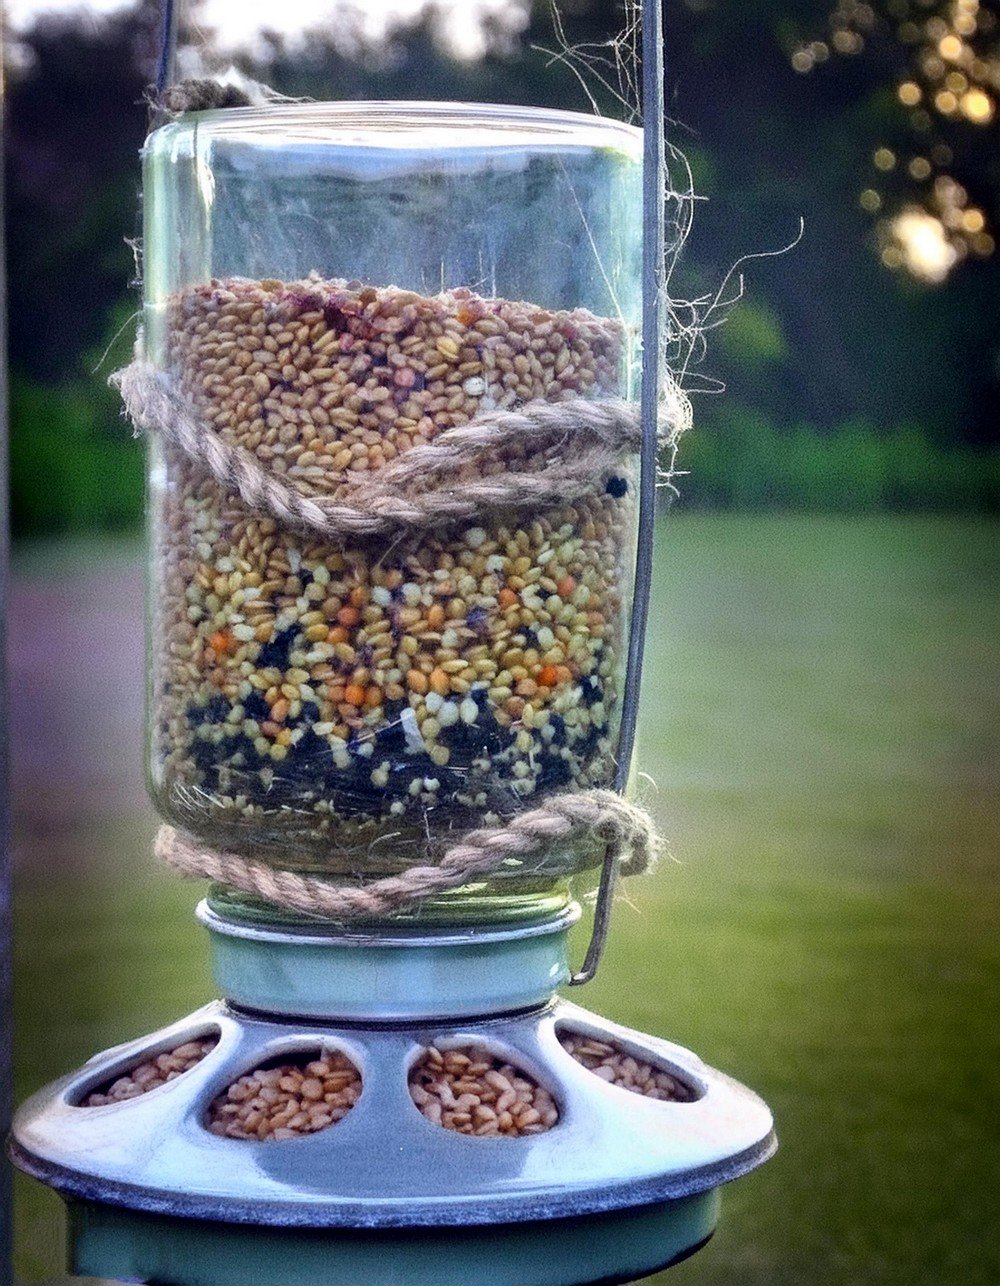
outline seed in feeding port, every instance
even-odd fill
[[[476,1046],[448,1049],[431,1046],[426,1048],[411,1070],[409,1078],[410,1097],[422,1114],[434,1124],[466,1135],[513,1138],[546,1132],[559,1121],[558,1109],[550,1094],[525,1071],[497,1056],[486,1047]]]
[[[212,1101],[206,1115],[206,1127],[214,1134],[235,1139],[262,1141],[291,1139],[327,1128],[344,1118],[360,1097],[362,1086],[360,1073],[347,1056],[336,1051],[324,1051],[307,1059],[263,1066],[240,1077]]]
[[[564,1050],[579,1063],[605,1082],[644,1096],[664,1101],[691,1102],[697,1096],[683,1080],[648,1061],[638,1058],[616,1043],[578,1033],[561,1031],[558,1038]]]
[[[176,1079],[197,1065],[217,1044],[218,1036],[213,1035],[193,1039],[141,1062],[106,1086],[89,1094],[80,1106],[89,1107],[104,1106],[133,1099]]]

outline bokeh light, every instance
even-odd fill
[[[957,261],[958,253],[948,237],[941,220],[916,207],[910,207],[888,222],[888,230],[893,242],[883,250],[883,261],[890,267],[903,266],[914,276],[931,283],[943,282]]]
[[[1000,79],[1000,23],[993,7],[978,0],[885,0],[877,6],[855,0],[836,0],[828,18],[829,38],[800,43],[789,52],[793,68],[804,75],[814,71],[821,60],[816,55],[817,46],[841,55],[858,55],[868,46],[897,50],[906,65],[895,86],[895,99],[903,115],[892,142],[881,143],[870,153],[877,180],[860,191],[859,207],[876,218],[883,264],[892,269],[901,269],[926,282],[939,282],[970,253],[982,257],[994,253],[995,243],[986,211],[968,205],[968,194],[951,173],[956,151],[941,135],[953,140],[954,130],[989,127],[996,121]],[[908,161],[900,138],[903,128],[924,138]]]
[[[961,97],[960,106],[963,113],[970,121],[979,124],[989,123],[993,118],[994,112],[994,104],[990,97],[982,89],[976,88],[968,91]]]

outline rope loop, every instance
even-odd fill
[[[135,426],[156,435],[206,469],[221,486],[238,494],[249,508],[270,515],[282,525],[334,540],[379,535],[402,528],[427,529],[480,516],[484,509],[529,509],[570,502],[591,490],[604,473],[620,464],[623,454],[637,451],[640,444],[639,411],[636,405],[617,401],[532,402],[518,409],[485,412],[468,424],[446,430],[428,444],[414,447],[373,474],[344,476],[343,496],[309,496],[265,467],[248,449],[226,442],[174,389],[172,379],[141,358],[112,377]],[[508,448],[516,449],[533,466],[489,472],[485,467]]]
[[[596,836],[609,846],[622,874],[637,874],[649,870],[660,846],[650,816],[612,791],[596,789],[574,794],[560,794],[498,826],[475,829],[446,849],[438,864],[413,866],[400,874],[378,879],[364,885],[334,884],[324,879],[275,868],[231,852],[217,851],[169,825],[162,826],[155,841],[155,856],[178,872],[191,878],[208,878],[300,914],[320,917],[342,924],[380,919],[400,912],[438,894],[493,875],[511,861],[525,863],[545,853],[547,872],[550,868],[548,856],[555,845],[571,847],[585,838]],[[563,864],[567,874],[575,868],[569,854]]]

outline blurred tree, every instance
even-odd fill
[[[878,217],[882,262],[931,282],[942,281],[966,255],[987,257],[995,251],[994,223],[1000,170],[1000,120],[997,113],[1000,90],[1000,6],[988,0],[836,0],[822,39],[795,40],[790,59],[797,72],[807,74],[840,56],[875,62],[881,83],[875,86],[873,106],[885,135],[869,157],[869,181],[860,195],[862,208]]]
[[[97,23],[71,15],[44,15],[14,46],[14,60],[7,70],[6,207],[11,398],[10,482],[14,533],[134,528],[140,509],[142,490],[141,455],[120,420],[115,396],[106,387],[107,364],[95,378],[104,347],[124,325],[122,351],[127,352],[137,297],[126,292],[136,273],[126,236],[137,234],[138,152],[145,130],[144,88],[154,46],[155,2],[150,1]]]
[[[8,69],[6,179],[11,364],[15,370],[41,380],[64,380],[80,375],[79,356],[104,334],[108,315],[135,274],[126,236],[137,232],[137,156],[145,131],[144,91],[153,54],[156,3],[147,0],[135,9],[124,10],[98,22],[84,21],[75,13],[42,16],[18,42],[18,62]]]
[[[828,3],[788,0],[690,0],[667,11],[675,110],[689,126],[688,150],[702,198],[686,257],[694,296],[710,294],[720,268],[746,252],[764,251],[788,242],[801,215],[805,228],[802,242],[786,257],[754,262],[751,274],[753,303],[768,305],[790,337],[786,357],[765,370],[717,348],[710,371],[727,385],[729,403],[758,409],[781,425],[805,421],[828,432],[859,414],[883,431],[902,422],[922,423],[937,440],[991,441],[1000,409],[1000,319],[994,302],[1000,292],[998,258],[971,260],[938,288],[887,271],[876,252],[880,247],[857,197],[860,157],[873,154],[883,140],[885,115],[897,113],[893,81],[876,59],[846,59],[837,75],[802,77],[788,59],[798,31],[814,29],[826,19]],[[983,157],[978,182],[995,205],[999,185],[995,162]],[[716,406],[705,402],[699,418],[711,426]]]

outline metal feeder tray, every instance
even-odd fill
[[[192,1286],[242,1286],[250,1280],[311,1286],[330,1283],[466,1285],[472,1275],[495,1286],[563,1286],[635,1280],[690,1254],[711,1236],[718,1216],[718,1186],[761,1165],[776,1148],[770,1112],[760,1099],[679,1046],[621,1027],[551,994],[566,977],[566,936],[573,914],[541,926],[379,938],[254,929],[224,921],[203,905],[198,913],[211,930],[217,979],[242,1005],[216,1001],[165,1029],[105,1052],[29,1100],[17,1116],[11,1150],[18,1166],[58,1190],[69,1203],[74,1272]],[[408,1094],[408,1070],[431,1043],[441,1048],[480,1045],[524,1069],[556,1099],[560,1121],[547,1132],[520,1138],[469,1137],[435,1125],[422,1115]],[[213,1135],[204,1125],[208,1104],[239,1076],[272,1059],[320,1049],[340,1050],[355,1063],[364,1081],[360,1098],[344,1119],[325,1130],[284,1141],[243,1141]],[[692,1091],[691,1101],[657,1101],[607,1083],[566,1053],[557,1038],[562,1028],[614,1043],[676,1076]],[[158,1053],[215,1032],[219,1043],[193,1069],[146,1095],[101,1107],[78,1107],[89,1093]],[[266,1012],[276,977],[294,1005],[340,1011],[335,1018]],[[470,1009],[484,973],[492,975],[494,1014],[484,1017]]]

